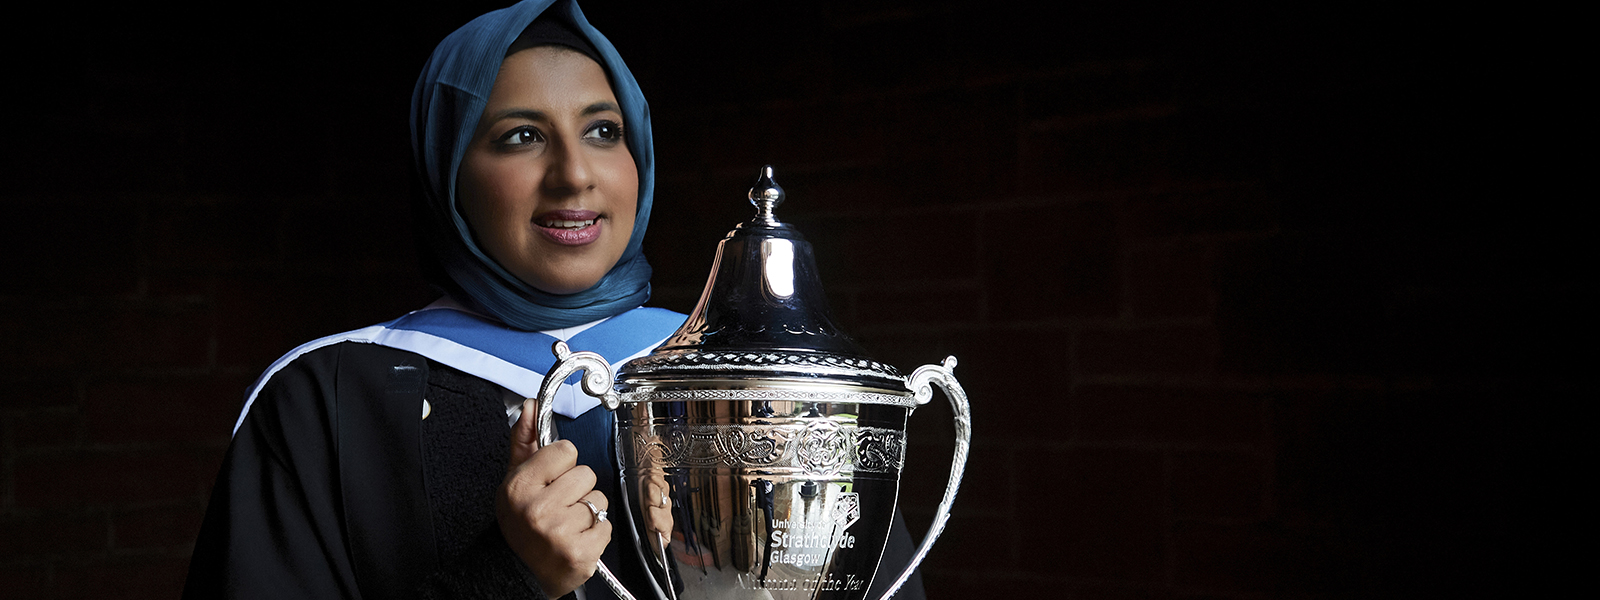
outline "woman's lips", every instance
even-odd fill
[[[539,231],[549,240],[560,245],[576,246],[590,243],[598,239],[601,232],[601,216],[598,212],[582,210],[557,210],[537,215],[533,220]]]

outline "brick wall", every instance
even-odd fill
[[[759,165],[774,164],[791,200],[779,210],[812,239],[836,316],[880,358],[907,368],[955,355],[975,413],[973,454],[952,521],[923,569],[930,597],[1213,598],[1407,597],[1508,585],[1513,576],[1576,565],[1547,547],[1572,531],[1561,486],[1578,451],[1577,424],[1560,409],[1595,393],[1577,358],[1544,347],[1552,331],[1585,340],[1594,290],[1577,276],[1577,224],[1483,203],[1513,189],[1483,171],[1489,157],[1469,152],[1488,104],[1475,91],[1493,65],[1418,13],[1123,4],[1023,10],[1010,3],[839,2],[764,8],[656,7],[628,13],[591,1],[590,18],[617,43],[651,98],[661,168],[648,252],[656,269],[656,304],[687,312],[699,292],[716,240],[750,211],[742,196]],[[304,340],[386,319],[431,299],[415,270],[403,200],[411,192],[404,116],[414,73],[435,41],[481,8],[399,7],[372,14],[289,6],[245,19],[126,8],[45,21],[19,44],[15,98],[0,226],[0,382],[0,587],[7,597],[174,597],[244,388],[275,357]],[[931,518],[951,450],[949,409],[936,403],[916,412],[902,504],[918,532]]]

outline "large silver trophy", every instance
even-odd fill
[[[965,465],[970,439],[968,402],[953,374],[954,356],[904,376],[894,367],[873,360],[831,322],[808,241],[793,227],[777,220],[772,211],[785,197],[768,166],[748,195],[758,209],[755,218],[739,225],[722,240],[702,296],[687,322],[650,355],[624,363],[614,378],[604,358],[556,344],[557,361],[543,381],[537,423],[542,444],[553,443],[552,408],[558,383],[583,370],[582,388],[618,413],[616,439],[623,497],[611,499],[613,507],[625,507],[653,588],[634,592],[664,599],[862,599],[876,574],[893,519],[906,446],[906,422],[914,408],[931,400],[933,384],[941,387],[952,404],[957,439],[948,484],[929,531],[904,570],[883,595],[892,596],[927,553],[946,522]],[[598,570],[621,598],[634,598],[601,563]]]

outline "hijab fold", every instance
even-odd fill
[[[653,202],[654,160],[648,107],[637,83],[612,44],[587,21],[574,0],[524,0],[516,5],[480,16],[445,38],[428,60],[413,92],[411,129],[414,160],[424,189],[418,227],[427,249],[444,275],[436,282],[461,299],[515,328],[536,331],[568,327],[612,316],[642,305],[649,298],[651,269],[640,250]],[[542,15],[569,25],[597,49],[623,116],[625,141],[637,166],[639,185],[638,207],[628,244],[617,264],[591,289],[564,296],[535,289],[507,271],[478,246],[460,209],[456,194],[458,170],[486,105],[506,51],[531,22]]]

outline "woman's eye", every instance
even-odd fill
[[[616,142],[621,140],[623,136],[623,129],[620,124],[610,121],[602,121],[591,126],[584,136],[587,139],[603,140],[609,142]]]
[[[542,134],[538,130],[526,127],[510,130],[496,141],[500,144],[506,146],[520,146],[538,143],[544,141]]]

